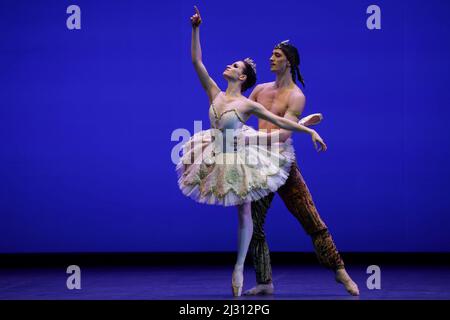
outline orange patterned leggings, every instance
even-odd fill
[[[312,199],[312,197],[298,168],[297,164],[294,162],[291,169],[290,174],[286,182],[277,192],[280,196],[288,209],[291,213],[300,223],[307,234],[311,236],[317,257],[320,263],[327,268],[335,270],[344,268],[344,263],[325,224],[320,217]],[[253,235],[250,247],[257,278],[257,283],[262,284],[266,284],[272,282],[272,273],[270,259],[270,254],[265,235],[264,226],[266,215],[269,208],[274,197],[274,192],[264,198],[252,203],[252,215],[254,227]]]

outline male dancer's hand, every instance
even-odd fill
[[[197,7],[195,5],[194,8],[196,13],[190,18],[191,22],[193,28],[197,28],[201,23],[202,21],[200,13]]]
[[[316,131],[312,131],[314,132],[311,134],[312,139],[316,149],[319,153],[321,151],[326,151],[327,149],[327,147],[323,140],[320,136]],[[319,144],[320,146],[317,145]]]

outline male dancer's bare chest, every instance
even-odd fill
[[[263,105],[266,109],[272,113],[281,117],[284,117],[286,112],[288,108],[288,98],[286,94],[281,94],[274,92],[269,92],[265,93],[263,92],[258,95],[257,102]],[[260,119],[258,125],[259,129],[266,129],[268,130],[273,129],[279,129],[279,127],[268,121]]]

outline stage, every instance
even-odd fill
[[[123,263],[112,263],[112,255],[104,257],[105,264],[97,263],[85,258],[79,265],[81,272],[81,289],[68,289],[66,285],[67,278],[71,275],[66,273],[66,267],[61,264],[47,265],[43,262],[47,260],[51,264],[47,256],[42,256],[41,260],[29,265],[3,266],[0,270],[0,300],[190,300],[253,300],[257,299],[276,300],[450,300],[450,265],[440,259],[429,259],[434,264],[426,264],[427,257],[417,258],[421,263],[411,264],[412,259],[405,259],[406,263],[393,263],[392,259],[379,265],[381,272],[381,289],[369,290],[365,284],[370,274],[366,273],[368,265],[360,263],[347,266],[347,270],[359,287],[360,297],[352,297],[344,290],[343,286],[335,282],[333,273],[314,263],[312,255],[307,255],[305,264],[285,263],[286,256],[282,259],[275,254],[276,260],[284,261],[273,265],[273,277],[275,288],[275,294],[270,296],[246,297],[232,298],[230,285],[232,265],[223,263],[229,257],[209,255],[205,255],[203,260],[200,255],[193,254],[191,260],[187,254],[162,258],[152,265],[132,257],[127,261],[138,262],[134,265],[126,264],[127,258],[116,258]],[[246,264],[244,289],[248,289],[255,285],[255,276],[251,264]],[[297,255],[292,261],[303,259]],[[196,266],[195,259],[201,263]],[[173,262],[179,260],[178,265]],[[71,260],[66,257],[65,261]]]

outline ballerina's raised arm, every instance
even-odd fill
[[[203,63],[202,58],[202,54],[200,42],[199,27],[202,21],[198,8],[194,5],[195,13],[190,19],[192,26],[191,52],[192,62],[195,70],[203,87],[207,94],[211,103],[214,98],[220,91],[220,89],[215,82],[209,75],[206,68]]]

